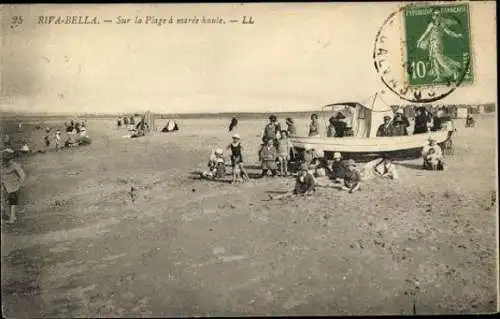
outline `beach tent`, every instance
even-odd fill
[[[146,111],[144,115],[143,115],[137,123],[136,128],[137,129],[138,129],[142,126],[144,126],[145,133],[148,133],[156,130],[155,125],[155,118],[154,114],[149,111]]]
[[[352,129],[354,136],[368,138],[375,137],[379,126],[383,121],[384,116],[388,115],[392,118],[394,114],[391,106],[385,103],[379,95],[375,94],[362,104],[356,103],[353,107],[353,114]]]
[[[162,132],[169,132],[178,131],[179,129],[178,124],[173,120],[168,120],[165,126],[161,131]]]
[[[462,118],[462,119],[467,117],[468,115],[468,108],[466,107],[457,107],[456,112],[456,118]]]

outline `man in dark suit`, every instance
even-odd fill
[[[376,135],[377,137],[382,136],[391,136],[392,130],[391,117],[387,115],[385,116],[384,117],[384,123],[379,126]]]

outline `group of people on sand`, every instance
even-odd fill
[[[333,161],[327,161],[322,151],[310,148],[306,148],[301,160],[296,162],[298,169],[296,175],[296,183],[293,190],[285,194],[271,198],[279,198],[294,195],[303,195],[312,194],[318,185],[316,179],[320,177],[329,177],[333,187],[352,193],[361,189],[361,181],[373,178],[377,176],[392,179],[398,179],[398,173],[391,157],[384,156],[371,161],[363,165],[352,159],[343,159],[341,152],[334,152]],[[288,137],[296,135],[295,122],[290,118],[286,119],[286,128],[282,128],[275,115],[271,115],[268,122],[265,126],[261,137],[262,143],[259,152],[259,159],[261,171],[260,177],[277,176],[285,177],[290,175],[289,163],[297,155]],[[228,151],[232,170],[232,183],[238,183],[248,180],[249,176],[244,166],[244,148],[239,134],[235,133],[232,136],[232,142],[225,148],[216,148],[210,156],[208,163],[208,170],[202,173],[202,177],[210,179],[223,179],[226,175],[226,168],[225,151]],[[442,150],[434,138],[430,137],[427,144],[422,148],[423,169],[438,170],[445,170],[445,165]],[[395,116],[396,121],[392,121],[393,127],[401,124],[400,135],[408,127],[407,123],[408,119],[402,114],[398,112]],[[312,114],[309,134],[318,134],[317,115]],[[334,123],[335,135],[342,137],[342,130],[335,129],[346,126]],[[229,131],[233,131],[238,121],[233,119],[230,125]],[[342,120],[341,116],[336,118],[332,122]]]
[[[128,128],[129,126],[129,125],[133,127],[135,124],[135,117],[133,116],[119,116],[117,120],[117,127],[120,128],[123,126],[124,127]]]

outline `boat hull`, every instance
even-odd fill
[[[339,152],[343,154],[348,154],[348,158],[366,158],[368,159],[384,155],[394,158],[413,158],[419,157],[423,146],[428,140],[430,136],[436,139],[437,143],[441,145],[452,137],[447,131],[440,131],[423,134],[418,134],[406,136],[385,137],[363,138],[353,137],[333,138],[311,137],[295,137],[290,139],[295,150],[300,154],[306,149],[314,149],[318,151],[323,151],[325,158],[329,159],[333,157],[333,152]]]

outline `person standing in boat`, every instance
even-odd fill
[[[319,130],[319,126],[318,115],[316,114],[312,114],[311,117],[311,122],[309,126],[309,137],[319,137],[320,135]]]
[[[329,124],[327,128],[327,137],[335,137],[335,132],[336,134],[335,127],[335,123],[334,125],[335,120],[335,116],[334,118],[333,116],[329,118]]]
[[[427,133],[428,129],[427,127],[428,123],[428,118],[425,113],[424,109],[420,107],[416,109],[415,124],[414,130],[413,134],[420,134]]]
[[[391,130],[391,136],[403,136],[408,135],[407,129],[408,125],[405,123],[408,122],[404,120],[403,116],[399,113],[397,113],[394,118]]]
[[[297,133],[295,124],[292,118],[288,117],[286,120],[287,129],[288,137],[295,137]]]
[[[379,126],[377,130],[376,136],[379,137],[391,136],[392,134],[392,130],[391,117],[387,115],[383,117],[384,123]]]
[[[346,117],[340,112],[339,111],[335,117],[335,120],[333,121],[333,125],[335,129],[335,137],[344,137],[347,125],[347,124],[345,121]]]

